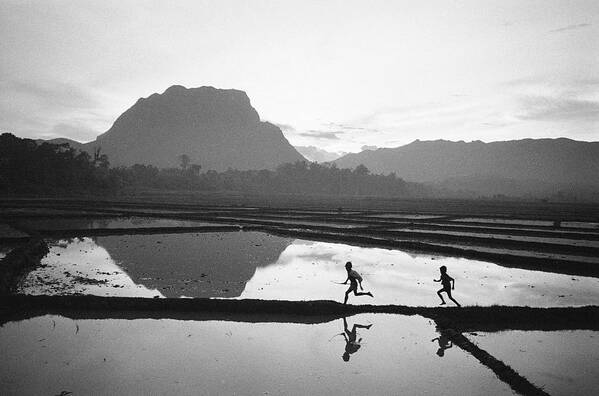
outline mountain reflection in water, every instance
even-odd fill
[[[220,233],[137,235],[98,237],[95,242],[110,252],[111,258],[124,269],[135,283],[160,290],[165,297],[238,297],[242,292],[246,283],[254,274],[257,268],[276,262],[283,251],[293,240],[257,232],[224,232]]]
[[[445,265],[456,280],[454,296],[465,305],[566,306],[599,304],[599,279],[504,267],[491,263],[468,259],[415,254],[392,249],[370,248],[342,244],[290,239],[261,232],[212,232],[198,233],[107,236],[56,241],[52,243],[51,252],[41,261],[45,266],[32,272],[27,278],[22,292],[33,294],[68,294],[77,293],[107,295],[184,297],[249,298],[268,300],[342,300],[348,285],[337,285],[346,279],[345,261],[353,261],[355,270],[364,278],[364,288],[374,294],[375,298],[350,296],[349,304],[391,304],[433,306],[439,302],[435,292],[439,286],[432,281],[438,275],[439,267]]]

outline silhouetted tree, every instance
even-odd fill
[[[188,155],[187,154],[183,154],[179,156],[180,163],[180,167],[184,170],[186,170],[188,167],[190,163],[190,159]]]
[[[190,168],[191,174],[195,176],[199,176],[201,168],[201,166],[197,164],[191,164]]]
[[[109,166],[108,156],[105,154],[101,154],[101,147],[98,147],[94,148],[94,153],[93,162],[95,166],[105,169],[107,169]]]
[[[367,176],[370,172],[370,171],[365,165],[361,164],[357,166],[354,171],[357,175],[362,176]]]

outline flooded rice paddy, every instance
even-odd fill
[[[567,221],[561,223],[561,226],[566,227],[578,228],[591,229],[595,229],[599,231],[599,223],[595,222],[575,222]]]
[[[497,223],[491,224],[475,224],[461,223],[453,224],[449,222],[444,223],[438,222],[429,222],[426,226],[434,226],[440,229],[450,230],[454,229],[459,230],[467,229],[478,230],[473,232],[490,231],[486,234],[499,234],[501,233],[508,234],[513,231],[534,232],[542,231],[546,233],[557,235],[566,235],[570,234],[579,235],[583,233],[589,236],[596,235],[588,231],[593,231],[586,228],[573,229],[571,228],[555,228],[547,227],[543,228],[527,226],[508,225],[502,226],[497,226]],[[416,229],[420,224],[412,224],[413,228],[410,229]]]
[[[486,238],[491,239],[505,241],[518,241],[542,243],[548,243],[560,245],[590,247],[599,248],[599,241],[595,240],[572,239],[555,237],[538,237],[530,236],[510,235],[492,234],[480,232],[474,232],[452,231],[440,230],[392,229],[390,231],[410,232],[416,234],[427,234],[450,235],[468,237]]]
[[[297,227],[306,226],[316,226],[336,228],[358,228],[367,226],[362,224],[353,224],[340,222],[330,221],[315,221],[300,219],[291,219],[287,218],[281,219],[256,218],[246,217],[221,217],[221,219],[229,221],[249,220],[258,221],[261,223],[268,224],[272,223],[273,224],[279,225],[282,223],[286,225],[297,226]]]
[[[571,260],[588,263],[599,264],[599,257],[574,255],[575,254],[564,254],[541,251],[527,250],[504,248],[500,247],[496,248],[487,246],[476,246],[476,252],[506,255],[510,255],[523,257],[540,258],[554,260],[554,259],[567,260]],[[461,248],[472,249],[472,245],[461,243],[435,243],[435,245],[456,248]]]
[[[429,215],[413,214],[373,214],[375,215],[370,215],[368,216],[372,218],[395,219],[404,219],[408,220],[425,219],[436,219],[444,217],[444,216]]]
[[[345,262],[350,260],[364,279],[364,289],[373,293],[375,298],[350,296],[350,304],[394,304],[418,306],[436,306],[439,302],[436,292],[441,286],[432,279],[438,279],[440,265],[447,265],[449,274],[456,279],[455,298],[464,305],[508,305],[537,307],[595,305],[599,303],[599,279],[503,267],[487,262],[458,258],[408,253],[404,251],[363,247],[282,237],[259,232],[197,233],[108,236],[50,241],[50,252],[42,261],[42,267],[30,273],[22,284],[21,292],[28,294],[85,294],[130,296],[247,298],[283,300],[342,300],[347,286],[337,284],[346,280]]]
[[[2,223],[0,223],[0,238],[18,238],[25,237],[28,235],[6,224]]]
[[[533,226],[553,226],[554,223],[551,221],[535,220],[515,219],[489,218],[458,218],[451,220],[457,222],[469,222],[482,223],[497,224]]]
[[[478,346],[504,362],[551,395],[589,395],[596,394],[599,387],[599,334],[592,331],[575,330],[571,331],[508,331],[496,333],[478,333],[476,337],[470,337]]]
[[[194,227],[219,225],[219,224],[203,221],[183,220],[160,218],[138,217],[131,217],[103,218],[57,218],[25,220],[21,220],[20,224],[25,227],[37,230],[58,230],[89,229],[106,229],[129,228],[171,227]]]
[[[439,338],[432,321],[416,316],[363,314],[320,324],[258,323],[137,319],[73,320],[65,317],[48,315],[6,324],[0,328],[0,347],[3,352],[0,383],[6,394],[111,394],[237,394],[243,395],[288,394],[471,394],[512,395],[511,389],[469,354]]]
[[[384,304],[436,307],[439,303],[435,281],[443,264],[457,281],[453,296],[465,306],[503,305],[499,310],[516,311],[508,306],[553,307],[599,305],[599,278],[508,268],[485,261],[302,239],[259,232],[198,232],[191,228],[235,223],[260,225],[271,223],[282,230],[281,235],[314,235],[337,240],[381,240],[381,247],[401,238],[376,231],[412,231],[413,229],[448,236],[427,243],[496,254],[496,262],[506,255],[569,260],[575,263],[598,263],[597,257],[583,252],[596,247],[596,222],[564,221],[558,229],[549,216],[529,219],[491,218],[485,212],[444,213],[441,214],[257,209],[256,208],[183,208],[179,210],[116,206],[105,213],[18,209],[8,214],[0,234],[7,234],[0,245],[0,258],[24,242],[19,237],[33,230],[44,230],[50,250],[40,267],[26,276],[19,291],[27,294],[93,294],[102,296],[181,297],[208,297],[217,299],[341,300],[348,286],[336,284],[345,281],[344,263],[349,260],[364,278],[364,289],[374,293],[374,298],[349,296],[350,304]],[[438,333],[434,322],[419,316],[363,314],[340,319],[296,315],[283,320],[246,311],[240,317],[253,322],[205,320],[206,314],[43,310],[68,316],[40,315],[40,310],[15,316],[32,318],[5,323],[0,327],[0,388],[3,394],[514,394],[491,370]],[[594,394],[599,387],[597,331],[504,331],[499,333],[476,332],[463,334],[481,348],[511,367],[550,394]],[[474,244],[455,236],[505,239],[508,243]],[[539,242],[539,247],[522,250],[509,241]],[[323,324],[276,323],[282,320],[323,321]],[[88,229],[128,229],[118,232],[82,232]],[[103,234],[97,237],[64,238],[64,236]],[[237,317],[229,312],[218,315],[219,319]],[[337,228],[319,233],[319,225]],[[147,230],[154,227],[171,227],[178,230]],[[458,311],[441,309],[435,311],[450,315]],[[417,230],[409,241],[421,241]],[[556,249],[557,243],[571,247],[569,250]],[[585,220],[586,217],[575,215],[570,220]],[[162,218],[172,212],[178,219]]]

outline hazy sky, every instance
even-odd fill
[[[419,139],[479,140],[490,141],[532,137],[566,137],[582,140],[599,140],[599,1],[480,1],[253,1],[28,1],[0,0],[0,129],[24,137],[47,138],[63,136],[82,141],[92,140],[111,126],[115,118],[141,98],[177,83],[192,88],[204,85],[245,90],[262,119],[278,124],[293,145],[316,145],[331,151],[359,151],[363,145],[393,147]]]

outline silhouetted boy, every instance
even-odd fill
[[[349,361],[350,355],[358,351],[361,346],[360,343],[362,338],[356,341],[357,337],[357,328],[362,328],[369,329],[373,324],[367,325],[354,324],[352,329],[353,330],[349,331],[346,319],[347,318],[343,317],[344,333],[340,333],[343,335],[346,342],[345,351],[342,357],[345,362]]]
[[[348,299],[349,294],[353,291],[355,296],[368,295],[373,298],[372,292],[367,292],[363,293],[356,291],[359,283],[360,290],[364,291],[361,283],[363,278],[354,270],[352,270],[352,263],[348,261],[345,265],[346,271],[347,269],[348,276],[346,280],[343,284],[347,284],[348,281],[350,281],[350,285],[349,289],[345,293],[344,305],[346,304]]]
[[[444,305],[446,304],[441,293],[445,291],[450,299],[459,307],[461,306],[452,296],[451,291],[455,286],[455,280],[447,274],[447,270],[446,266],[441,266],[440,271],[441,275],[439,280],[432,280],[435,282],[441,282],[443,288],[437,291],[437,293],[442,301],[440,305]]]

